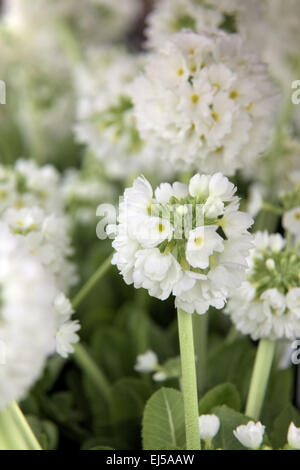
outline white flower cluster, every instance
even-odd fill
[[[0,215],[6,208],[15,208],[32,207],[36,206],[42,209],[47,213],[54,213],[63,214],[63,201],[60,188],[61,180],[59,173],[52,165],[47,165],[40,167],[32,160],[17,160],[13,168],[8,166],[0,165]]]
[[[48,0],[36,0],[33,2],[30,0],[5,0],[4,18],[8,25],[17,30],[22,32],[31,28],[40,29],[52,27],[58,27],[64,22],[73,28],[73,33],[83,40],[84,44],[92,42],[96,43],[121,39],[127,33],[138,17],[141,11],[141,2],[138,0],[124,0],[120,2],[117,0],[85,0],[85,2],[80,2],[77,0],[53,0],[49,2]]]
[[[53,139],[57,145],[64,143],[66,139],[71,137],[71,124],[74,119],[74,100],[72,87],[70,87],[71,77],[71,71],[67,60],[61,49],[55,40],[55,35],[52,34],[50,40],[43,38],[24,35],[16,35],[9,29],[0,28],[0,47],[2,59],[0,66],[1,79],[6,81],[8,92],[12,98],[8,104],[22,138],[27,145],[40,161],[49,161],[57,157],[57,148],[53,149]]]
[[[231,295],[224,312],[228,313],[236,326],[243,334],[250,334],[254,340],[262,338],[279,339],[283,338],[294,339],[300,336],[300,285],[299,281],[300,263],[299,251],[294,247],[288,246],[280,234],[270,235],[266,232],[257,232],[255,236],[255,247],[251,252],[248,262],[249,266],[247,274],[247,280],[237,289]]]
[[[124,178],[124,175],[135,173],[142,169],[145,159],[143,155],[144,149],[144,144],[136,127],[132,101],[128,91],[128,87],[138,73],[142,66],[142,58],[138,55],[134,55],[115,49],[103,50],[98,53],[98,65],[93,53],[85,68],[81,66],[77,72],[77,90],[78,95],[77,122],[74,127],[75,135],[78,141],[87,144],[103,164],[109,176],[120,178]]]
[[[251,166],[257,157],[266,149],[273,129],[274,111],[277,101],[275,89],[269,78],[266,66],[249,50],[241,36],[216,31],[204,34],[197,34],[187,31],[173,35],[161,48],[158,52],[149,56],[143,74],[134,80],[131,91],[138,128],[141,136],[154,153],[158,151],[172,169],[176,164],[179,168],[208,172],[221,171],[226,174],[230,175],[243,166]]]
[[[224,19],[222,13],[211,7],[208,2],[204,3],[193,0],[160,0],[155,6],[153,10],[147,18],[147,27],[145,32],[147,39],[146,44],[148,48],[159,48],[161,45],[170,35],[185,29],[189,29],[196,32],[201,32],[208,28],[217,28],[222,24]]]
[[[0,404],[0,410],[11,401],[22,399],[32,384],[40,375],[45,364],[47,357],[55,351],[55,319],[53,313],[53,300],[56,294],[56,289],[51,279],[34,256],[28,252],[17,238],[11,234],[3,222],[0,222],[0,354],[0,379],[1,383]]]
[[[71,286],[75,284],[77,280],[75,268],[73,264],[68,261],[68,257],[72,254],[69,238],[67,234],[68,230],[67,220],[63,217],[56,216],[55,214],[47,215],[43,210],[36,207],[28,207],[20,209],[9,208],[2,214],[2,219],[8,226],[12,233],[16,234],[16,237],[22,238],[29,252],[35,254],[45,268],[54,276],[58,288],[65,292],[67,292]]]
[[[116,251],[112,263],[116,264],[127,284],[133,284],[137,288],[146,288],[150,295],[163,300],[174,294],[176,306],[190,313],[204,314],[210,305],[222,309],[231,289],[240,285],[245,277],[246,261],[251,245],[251,237],[248,230],[253,221],[248,215],[239,211],[239,200],[235,195],[236,189],[223,174],[218,173],[211,176],[196,174],[190,181],[189,185],[178,183],[173,184],[163,183],[155,191],[155,198],[150,183],[143,177],[136,178],[132,187],[125,190],[124,197],[119,206],[118,226],[107,226],[107,232],[116,234],[113,246]]]
[[[72,311],[69,300],[64,296],[77,281],[77,276],[75,265],[68,259],[72,253],[72,249],[68,233],[69,229],[69,221],[64,211],[64,202],[59,173],[50,165],[39,168],[32,160],[20,160],[15,163],[15,168],[0,166],[0,215],[1,223],[12,234],[16,244],[20,245],[41,265],[40,270],[45,269],[44,278],[49,278],[55,287],[55,293],[52,297],[52,314],[54,325],[52,329],[52,337],[57,339],[57,352],[65,357],[66,351],[70,352],[72,348],[71,344],[78,341],[78,336],[72,336],[79,328],[78,322],[71,322]]]
[[[149,15],[147,21],[146,35],[147,39],[146,44],[148,48],[157,48],[172,34],[188,29],[198,33],[208,30],[220,29],[232,33],[237,32],[247,36],[250,35],[252,25],[261,24],[261,17],[264,10],[264,6],[262,0],[207,0],[204,2],[200,0],[160,0]]]

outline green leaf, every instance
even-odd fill
[[[273,423],[281,411],[290,403],[292,399],[293,389],[293,372],[292,368],[281,370],[277,370],[274,368],[271,375],[263,408],[262,418],[262,422],[269,428],[273,428]]]
[[[146,384],[142,379],[128,378],[124,378],[114,384],[111,389],[111,417],[115,438],[115,445],[118,449],[139,448],[141,445],[140,439],[142,418],[145,405],[153,390],[152,384]]]
[[[185,449],[185,436],[184,415],[183,398],[182,393],[176,390],[168,388],[162,388],[152,395],[145,408],[143,420],[143,449],[148,450]]]
[[[96,361],[102,369],[107,377],[112,380],[117,380],[125,376],[134,375],[134,365],[136,357],[133,350],[132,345],[128,339],[128,333],[120,328],[114,327],[102,327],[96,331],[92,338],[91,348]]]
[[[235,437],[233,433],[237,426],[244,424],[246,424],[251,420],[248,417],[230,408],[225,405],[216,408],[211,411],[218,416],[221,422],[220,429],[217,435],[213,440],[213,445],[215,449],[232,450],[245,450],[245,446],[244,448]]]
[[[270,441],[274,448],[282,448],[286,444],[287,440],[287,434],[290,423],[293,422],[298,427],[300,427],[300,413],[295,407],[290,404],[288,404],[281,412],[275,420],[272,428],[272,432],[270,434]]]
[[[160,371],[164,373],[166,377],[166,379],[179,378],[181,375],[181,365],[180,356],[172,358],[168,360],[161,366]]]
[[[213,354],[210,354],[208,362],[207,373],[208,387],[209,389],[221,383],[231,383],[236,385],[241,397],[243,403],[246,399],[248,392],[251,375],[255,357],[255,346],[246,338],[242,338],[229,345],[224,343],[218,348],[214,350]]]
[[[213,408],[217,406],[226,405],[231,408],[239,412],[241,408],[241,401],[239,393],[235,385],[228,383],[217,385],[203,396],[199,403],[199,415],[205,414],[209,414]]]

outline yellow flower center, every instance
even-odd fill
[[[230,98],[234,100],[238,98],[239,94],[237,90],[232,90],[230,93]]]
[[[161,233],[165,230],[165,226],[161,223],[158,224],[158,229],[159,233]]]
[[[199,100],[200,96],[197,94],[193,94],[191,97],[191,101],[193,104],[197,104]]]
[[[203,237],[199,236],[197,237],[195,237],[194,242],[194,244],[198,247],[202,246],[202,245],[204,241]]]
[[[300,221],[300,212],[296,212],[294,217],[296,221]]]

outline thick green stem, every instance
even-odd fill
[[[206,367],[207,355],[207,345],[208,323],[208,315],[207,313],[203,315],[193,315],[193,327],[194,341],[196,361],[197,381],[198,390],[199,396],[203,393],[205,386]]]
[[[82,370],[89,378],[97,388],[101,394],[108,402],[110,398],[110,385],[103,373],[94,360],[90,355],[82,344],[76,344],[74,347],[74,354],[73,356],[75,361]]]
[[[194,344],[193,333],[192,316],[182,310],[178,309],[178,323],[181,359],[182,379],[182,384],[184,403],[186,437],[186,446],[187,450],[201,450],[200,435],[198,421],[199,414],[198,409],[198,400],[196,374]]]
[[[255,362],[253,370],[246,408],[246,415],[255,420],[259,420],[261,412],[266,392],[269,377],[274,356],[276,343],[268,339],[261,339],[257,350]]]
[[[41,450],[41,447],[22,412],[16,402],[13,402],[0,412],[0,450]]]
[[[72,302],[72,305],[75,310],[83,300],[94,287],[107,271],[111,265],[112,255],[110,255],[99,267],[86,283],[80,290],[74,298]]]

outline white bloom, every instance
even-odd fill
[[[133,278],[135,287],[138,288],[142,287],[149,290],[149,294],[162,300],[167,299],[172,291],[173,286],[180,280],[181,270],[180,266],[172,254],[165,255],[160,253],[160,251],[156,248],[152,249],[147,249],[141,250],[136,253],[136,262],[135,262]]]
[[[265,428],[260,422],[255,423],[251,421],[246,425],[240,425],[233,431],[234,435],[244,447],[253,450],[259,449],[263,441],[263,437]]]
[[[252,165],[253,161],[265,150],[270,138],[273,125],[274,106],[276,105],[275,90],[268,76],[267,70],[253,53],[248,50],[241,36],[225,34],[219,31],[197,34],[190,31],[185,31],[171,36],[163,46],[148,58],[143,74],[137,77],[130,88],[138,129],[148,148],[155,152],[159,152],[170,167],[176,166],[182,169],[193,169],[212,172],[220,168],[224,174],[233,174],[237,168]]]
[[[237,238],[241,235],[247,233],[248,229],[252,226],[254,222],[252,218],[248,214],[243,212],[237,211],[229,206],[229,210],[225,210],[224,216],[222,220],[222,228],[226,236],[229,237]]]
[[[284,229],[289,231],[297,238],[295,239],[300,239],[300,207],[296,207],[285,213],[282,220]]]
[[[294,312],[294,314],[300,318],[300,288],[294,288],[290,289],[286,297],[286,302],[287,306],[290,310]]]
[[[220,422],[219,418],[215,415],[201,415],[199,418],[199,422],[200,438],[204,440],[210,439],[214,438],[217,434],[219,430],[220,426]]]
[[[29,254],[23,245],[22,240],[18,240],[16,236],[12,235],[6,226],[1,221],[0,226],[0,295],[1,299],[0,312],[1,319],[0,332],[1,353],[3,354],[0,370],[1,391],[0,396],[0,410],[13,400],[19,400],[24,398],[29,389],[41,375],[48,356],[55,351],[55,339],[54,335],[55,323],[52,306],[56,290],[52,278],[48,275],[34,256]]]
[[[300,450],[300,428],[298,428],[295,426],[293,422],[291,422],[288,431],[288,436],[287,434],[288,443],[292,448],[296,450]]]
[[[152,351],[150,350],[146,352],[145,353],[138,356],[137,357],[136,363],[134,369],[138,372],[147,373],[152,372],[156,370],[158,364],[158,360],[157,355]]]
[[[284,295],[280,293],[277,289],[273,288],[274,289],[269,289],[264,292],[259,299],[263,300],[263,308],[265,311],[267,315],[269,315],[273,314],[279,316],[283,315],[286,309],[286,300]]]
[[[160,371],[159,371],[153,374],[153,380],[156,382],[161,382],[165,381],[167,377],[165,373],[166,372]]]
[[[216,231],[218,227],[216,226],[201,226],[191,231],[190,231],[186,249],[186,256],[187,260],[192,267],[197,268],[206,269],[209,265],[209,257],[215,252],[222,252],[224,249],[224,242],[222,238]]]
[[[140,223],[136,226],[134,230],[134,234],[136,239],[143,248],[153,248],[161,243],[166,240],[171,241],[174,230],[172,226],[167,220],[157,217],[145,217],[145,219],[140,221]]]
[[[78,321],[67,321],[61,325],[59,329],[56,334],[56,352],[64,358],[67,358],[69,354],[74,352],[74,349],[72,345],[78,342],[79,338],[76,333],[80,328]]]
[[[112,263],[117,265],[126,283],[133,283],[136,288],[146,288],[149,294],[163,300],[174,294],[176,307],[191,313],[205,314],[210,305],[220,310],[224,306],[230,289],[240,286],[245,277],[245,272],[247,267],[246,258],[251,247],[251,236],[247,233],[246,226],[250,226],[248,217],[246,224],[242,213],[238,212],[239,202],[235,195],[236,188],[220,173],[213,175],[195,175],[191,180],[189,186],[179,183],[169,184],[164,182],[153,192],[151,185],[143,176],[135,180],[132,187],[125,190],[123,198],[119,205],[118,226],[108,226],[107,232],[116,234],[112,244],[115,251]],[[228,240],[220,228],[224,221],[225,205],[241,219],[241,228],[234,219],[236,230],[230,230],[230,218],[228,222]],[[208,206],[216,208],[207,215]]]
[[[63,357],[66,358],[69,353],[74,353],[73,345],[79,341],[79,337],[76,333],[80,328],[79,321],[71,321],[72,314],[74,313],[70,300],[61,292],[56,295],[54,302],[54,306],[56,327],[56,352]]]

